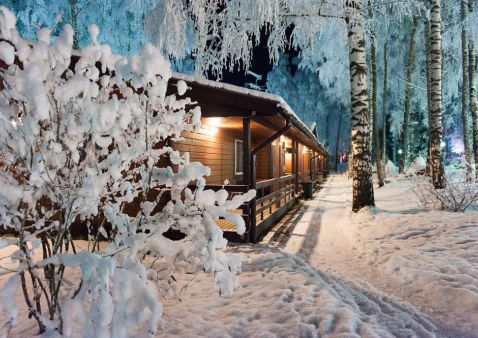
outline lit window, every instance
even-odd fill
[[[235,140],[235,166],[234,164],[235,170],[235,174],[238,175],[243,174],[243,141],[239,140]]]

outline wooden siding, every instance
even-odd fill
[[[221,129],[214,133],[206,129],[201,129],[199,133],[187,132],[182,133],[184,140],[174,142],[173,148],[183,153],[183,152],[189,152],[191,162],[198,161],[211,168],[211,176],[205,178],[208,184],[223,184],[226,179],[232,184],[242,181],[242,175],[234,175],[234,143],[236,139],[242,140],[242,134],[233,131]]]
[[[257,155],[256,166],[256,173],[257,179],[267,179],[272,177],[271,174],[271,167],[272,169],[271,162],[271,147],[270,145],[259,151]]]

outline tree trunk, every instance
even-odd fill
[[[431,67],[430,65],[431,55],[430,51],[431,47],[430,38],[430,21],[426,19],[425,26],[425,30],[426,52],[426,66],[427,100],[428,125],[428,137],[427,152],[426,171],[427,175],[431,178],[432,177],[431,154],[431,131],[430,127],[431,115],[431,80],[430,71]]]
[[[346,1],[347,13],[347,21],[349,49],[350,74],[351,88],[351,138],[353,159],[352,164],[353,188],[353,198],[352,208],[355,213],[367,206],[374,206],[374,195],[372,179],[371,156],[369,126],[369,116],[366,65],[366,57],[362,14],[360,10],[361,0]]]
[[[441,146],[442,138],[442,53],[441,23],[440,0],[433,0],[431,15],[430,55],[431,99],[431,113],[430,128],[432,180],[433,184],[436,189],[444,188],[445,184],[443,157]]]
[[[376,43],[375,38],[373,35],[371,38],[372,43],[371,46],[371,57],[372,79],[372,101],[373,129],[373,143],[377,174],[379,183],[379,187],[384,187],[384,180],[382,166],[380,158],[380,148],[379,133],[377,111],[377,81],[376,58]]]
[[[337,171],[338,166],[339,148],[340,133],[341,129],[342,118],[342,114],[340,113],[339,112],[338,123],[337,134],[335,148],[335,170]]]
[[[475,55],[474,38],[472,34],[469,40],[469,87],[470,105],[470,109],[472,114],[473,128],[473,148],[475,167],[475,176],[478,180],[478,112],[476,92],[475,79],[475,67],[476,59]],[[473,1],[469,1],[469,11],[473,13],[474,7]]]
[[[405,87],[404,110],[404,114],[401,137],[401,145],[400,145],[402,152],[400,157],[399,168],[399,173],[403,173],[408,160],[409,150],[409,135],[410,113],[410,107],[412,92],[412,80],[414,61],[415,37],[417,26],[418,17],[414,16],[412,24],[412,28],[410,36],[409,52],[407,65],[406,82]]]
[[[385,170],[387,158],[386,160],[386,148],[387,114],[387,92],[388,70],[388,55],[387,57],[388,49],[388,42],[385,42],[384,47],[384,60],[383,58],[384,66],[384,78],[383,82],[382,105],[382,160],[382,164],[384,169],[383,172],[383,176],[386,176]]]
[[[462,66],[463,74],[462,97],[462,118],[463,136],[464,148],[466,167],[466,179],[471,181],[471,162],[469,140],[469,131],[468,127],[469,123],[467,104],[469,92],[468,85],[468,68],[467,37],[465,25],[465,22],[468,9],[465,0],[462,0],[461,5],[462,34],[461,38],[462,40]]]
[[[70,7],[71,23],[74,33],[73,40],[73,49],[79,50],[78,22],[77,24],[78,15],[77,0],[70,0],[69,3],[70,3]]]

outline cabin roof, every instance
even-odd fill
[[[218,116],[219,117],[250,116],[252,111],[256,113],[254,117],[259,123],[263,122],[273,128],[278,129],[283,126],[283,120],[280,115],[280,113],[290,116],[292,124],[292,135],[313,149],[319,151],[328,156],[327,152],[321,143],[319,142],[314,134],[298,116],[281,96],[216,81],[209,80],[174,72],[172,75],[172,80],[182,80],[186,82],[190,88],[187,94],[193,101],[197,101],[203,112],[203,116],[208,117]]]

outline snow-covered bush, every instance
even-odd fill
[[[386,176],[396,176],[398,173],[398,168],[392,161],[388,160],[385,166],[385,172]]]
[[[411,190],[416,197],[419,206],[425,208],[438,208],[442,210],[457,212],[463,212],[472,205],[478,204],[478,183],[472,180],[467,179],[465,170],[463,170],[447,174],[445,178],[445,187],[442,189],[436,189],[430,180],[430,178],[426,176],[413,176]]]
[[[415,175],[419,174],[423,175],[425,173],[426,169],[426,161],[423,157],[419,156],[415,158],[415,159],[408,167],[406,171],[407,175]]]
[[[205,190],[205,176],[210,175],[210,169],[197,162],[189,162],[189,153],[182,154],[170,147],[171,141],[179,139],[182,131],[193,131],[199,127],[201,112],[184,94],[185,84],[178,83],[178,94],[166,95],[171,74],[170,66],[155,47],[147,43],[138,54],[128,59],[112,54],[110,46],[97,43],[98,29],[95,25],[89,27],[91,44],[77,53],[72,51],[73,29],[68,24],[52,44],[49,29],[39,29],[37,41],[22,40],[15,28],[15,17],[6,7],[0,7],[1,60],[7,65],[0,72],[3,87],[0,97],[0,226],[13,230],[16,236],[0,240],[0,248],[16,245],[17,249],[10,257],[17,265],[0,294],[11,303],[1,305],[9,316],[11,326],[16,322],[14,295],[20,287],[28,309],[28,315],[37,321],[40,332],[54,328],[68,336],[81,327],[85,336],[122,337],[155,333],[163,309],[157,293],[166,295],[173,291],[174,273],[201,269],[214,273],[219,293],[230,293],[235,285],[235,276],[240,270],[241,257],[219,251],[227,244],[215,221],[220,216],[237,225],[238,234],[246,231],[241,216],[229,212],[254,196],[254,191],[227,200],[228,192]],[[86,228],[94,220],[102,219],[98,229],[90,233],[88,250],[77,248],[71,237],[72,224]],[[183,240],[173,241],[163,236],[170,228],[184,233]],[[142,201],[139,213],[131,216],[124,210],[128,203]],[[72,271],[80,271],[80,280],[64,284],[64,278]],[[188,188],[193,182],[197,188]]]

